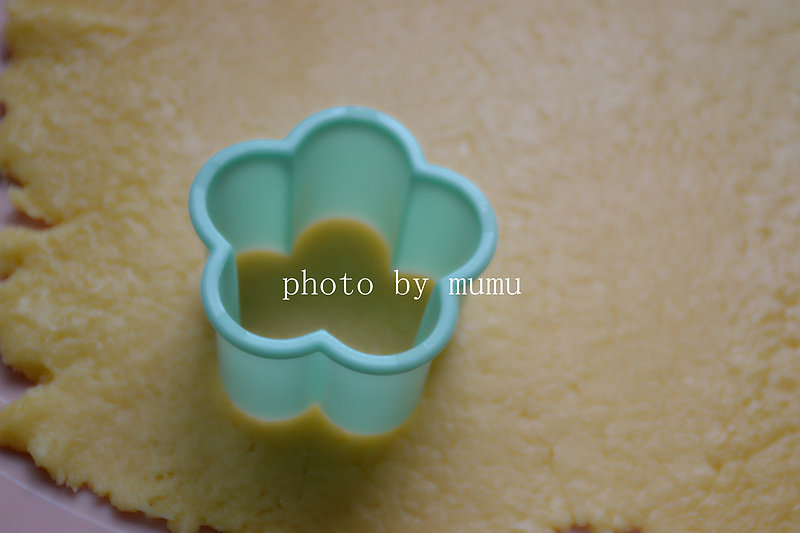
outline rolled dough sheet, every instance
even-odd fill
[[[0,445],[27,453],[59,484],[89,487],[121,509],[163,518],[173,531],[194,531],[203,524],[225,531],[565,531],[575,524],[599,532],[790,531],[800,528],[800,386],[800,10],[790,3],[555,3],[373,2],[365,4],[152,2],[121,3],[14,1],[7,33],[14,56],[0,83],[7,113],[0,126],[0,165],[20,185],[9,193],[16,206],[49,228],[3,230],[0,240],[0,346],[4,363],[42,384],[0,409]],[[488,195],[498,216],[501,241],[487,275],[522,278],[523,296],[480,296],[467,300],[455,339],[435,363],[420,405],[406,426],[382,438],[356,439],[339,433],[314,413],[287,424],[262,424],[238,414],[217,382],[213,336],[200,307],[198,282],[205,255],[185,212],[188,187],[199,165],[220,148],[247,138],[282,138],[302,117],[341,103],[371,106],[393,115],[416,134],[429,160],[465,174]]]

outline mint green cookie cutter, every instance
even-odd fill
[[[210,158],[199,171],[189,193],[189,212],[196,231],[209,250],[201,282],[202,301],[207,317],[217,333],[218,365],[223,386],[233,403],[248,414],[268,421],[294,417],[315,404],[339,427],[358,434],[386,433],[406,420],[418,403],[432,360],[443,350],[455,331],[462,296],[450,294],[449,278],[475,278],[485,269],[493,255],[497,240],[497,225],[492,207],[477,187],[455,172],[427,163],[415,139],[399,122],[377,111],[359,107],[339,107],[320,111],[301,122],[284,140],[252,140],[229,146]],[[266,339],[241,327],[235,254],[254,248],[290,253],[295,238],[310,224],[331,217],[347,217],[365,222],[380,232],[392,249],[392,268],[424,275],[437,282],[428,302],[412,349],[391,355],[371,355],[348,347],[323,329],[292,339]]]

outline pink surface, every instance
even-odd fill
[[[57,485],[43,470],[36,467],[30,456],[0,448],[0,533],[47,533],[51,532],[68,533],[147,533],[168,531],[164,521],[148,519],[140,514],[119,512],[105,500],[85,489],[75,492],[66,487]],[[23,394],[32,384],[5,365],[0,364],[0,409]],[[30,223],[12,208],[8,201],[7,194],[8,183],[0,179],[0,226]],[[4,10],[5,0],[0,0],[0,29],[5,21]]]

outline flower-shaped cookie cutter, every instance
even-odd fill
[[[443,350],[455,331],[462,296],[451,294],[448,279],[477,277],[490,262],[497,243],[497,224],[491,205],[477,187],[453,171],[427,163],[414,137],[395,119],[374,110],[358,107],[339,107],[320,111],[304,120],[283,140],[250,140],[227,147],[210,158],[199,171],[190,191],[189,212],[196,231],[209,250],[200,286],[206,316],[217,333],[218,364],[222,383],[233,403],[248,414],[270,421],[291,418],[316,403],[331,421],[343,429],[362,434],[378,434],[396,428],[413,412],[423,389],[431,361]],[[392,251],[392,268],[427,275],[436,284],[426,306],[413,348],[390,355],[372,355],[350,348],[323,329],[292,339],[265,338],[241,327],[235,254],[249,249],[266,249],[290,254],[295,238],[311,224],[330,217],[349,217],[369,224],[384,237]]]

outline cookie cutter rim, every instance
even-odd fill
[[[319,352],[331,361],[360,374],[378,376],[394,375],[418,369],[430,362],[443,350],[454,334],[457,324],[462,296],[449,294],[449,284],[440,282],[451,278],[469,278],[480,274],[492,259],[497,243],[497,222],[489,201],[474,184],[454,171],[428,163],[414,136],[398,121],[378,111],[361,107],[344,106],[320,111],[304,119],[283,140],[265,139],[244,141],[227,147],[213,155],[198,171],[189,193],[189,212],[195,230],[209,251],[202,277],[201,288],[203,306],[209,321],[219,336],[238,349],[253,356],[275,360],[291,360]],[[467,261],[454,270],[436,278],[433,292],[426,303],[425,315],[433,305],[439,305],[438,317],[432,329],[410,349],[398,353],[383,355],[370,354],[349,347],[323,328],[294,338],[279,339],[260,336],[245,329],[225,310],[219,286],[226,265],[237,252],[217,228],[208,211],[208,194],[215,180],[224,175],[224,170],[246,156],[255,153],[291,162],[296,151],[311,134],[336,124],[350,121],[367,124],[399,142],[409,166],[409,183],[418,180],[435,184],[461,196],[474,211],[480,234],[477,245]],[[392,248],[398,249],[399,241]]]

